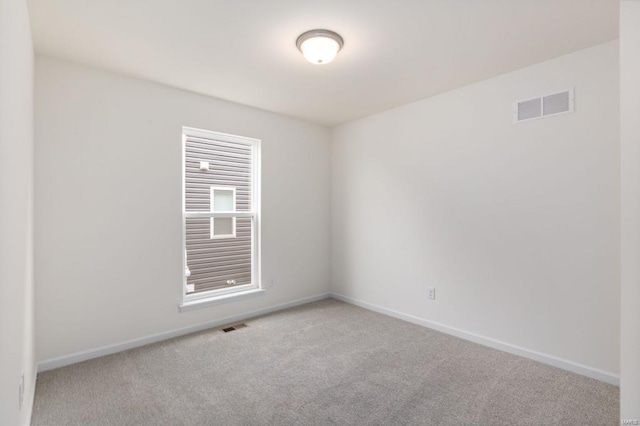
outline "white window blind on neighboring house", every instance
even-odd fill
[[[193,299],[246,290],[258,287],[258,270],[259,140],[189,128],[183,128],[184,154],[184,197],[183,201],[185,264],[185,299]]]

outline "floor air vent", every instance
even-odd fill
[[[516,102],[514,109],[514,122],[520,122],[562,114],[569,113],[574,111],[574,88],[543,96]]]
[[[223,328],[222,329],[223,332],[226,333],[239,329],[247,327],[248,326],[244,323],[240,323],[242,324],[238,324],[231,326],[230,326]]]

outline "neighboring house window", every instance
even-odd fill
[[[184,155],[183,191],[184,253],[184,289],[186,301],[225,295],[230,293],[259,288],[258,266],[259,228],[259,140],[184,127],[183,131]]]
[[[212,186],[210,190],[210,212],[236,212],[236,187],[214,187]],[[236,216],[233,217],[219,217],[210,219],[210,228],[211,226],[210,238],[236,238]]]

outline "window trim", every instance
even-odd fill
[[[187,311],[183,307],[196,303],[203,306],[209,306],[205,301],[219,302],[234,301],[251,293],[264,291],[261,282],[261,264],[260,223],[261,211],[260,207],[261,181],[261,140],[247,137],[183,126],[182,131],[182,162],[181,166],[182,174],[182,257],[182,300],[180,311]],[[220,212],[186,212],[185,199],[185,167],[186,141],[187,137],[213,139],[223,142],[247,143],[251,145],[253,158],[252,171],[251,203],[252,211]],[[251,283],[227,288],[217,289],[199,293],[187,293],[187,281],[186,272],[187,268],[186,245],[186,218],[211,217],[252,217],[253,227],[251,245],[252,249],[251,276]],[[237,299],[233,294],[237,294]]]
[[[199,309],[221,304],[252,298],[264,295],[265,289],[255,288],[250,290],[218,296],[214,298],[198,299],[186,301],[179,305],[180,312],[186,312]]]

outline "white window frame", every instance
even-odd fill
[[[260,211],[261,141],[257,139],[223,133],[188,127],[182,127],[182,254],[183,300],[179,310],[184,312],[196,308],[226,301],[232,301],[249,296],[257,295],[263,292],[261,284],[260,227]],[[252,211],[246,212],[242,211],[228,212],[186,212],[185,199],[186,184],[185,179],[185,162],[186,140],[189,137],[212,139],[224,142],[238,142],[248,144],[252,147],[252,174],[251,201]],[[186,236],[186,219],[192,218],[218,218],[229,217],[235,218],[242,217],[252,217],[253,227],[251,246],[252,250],[251,273],[251,283],[232,287],[219,289],[198,293],[187,293],[187,279]],[[232,189],[232,187],[215,187],[222,189]],[[233,192],[235,201],[235,187]]]
[[[232,205],[234,206],[234,210],[229,212],[236,213],[235,207],[236,205],[236,188],[229,186],[210,186],[210,211],[215,213],[214,204],[214,191],[219,190],[232,191],[232,198],[233,196]],[[220,234],[216,235],[214,232],[215,217],[211,217],[210,222],[210,239],[221,239],[236,238],[236,215],[232,219],[232,234]]]

